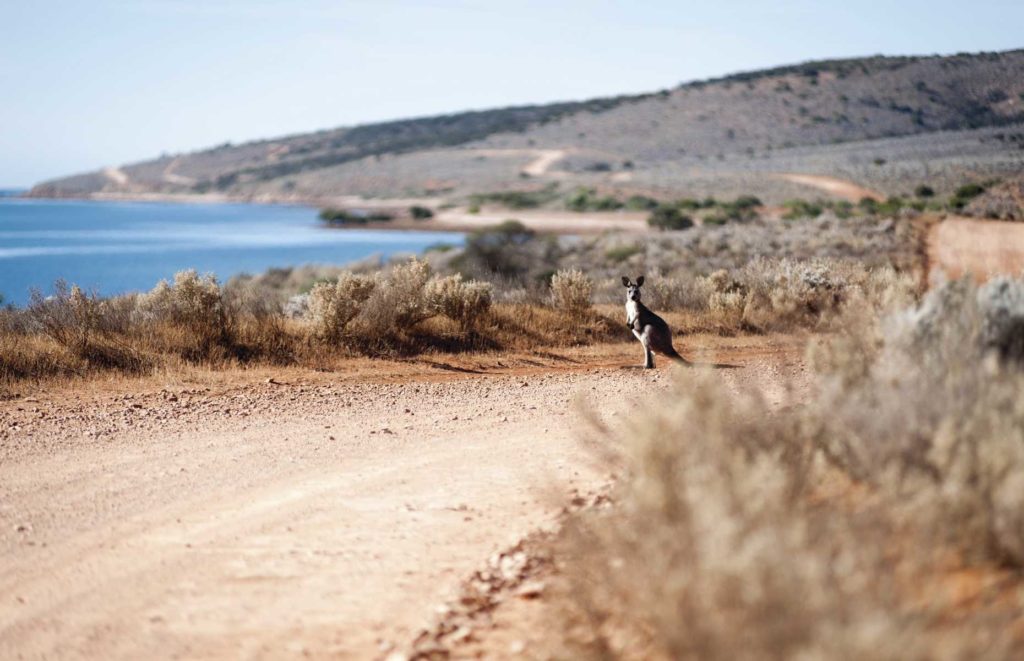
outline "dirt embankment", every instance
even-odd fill
[[[638,361],[638,349],[630,344],[539,357],[512,370],[494,356],[451,364],[359,363],[351,376],[284,370],[271,379],[249,373],[215,375],[156,386],[153,380],[35,394],[0,405],[0,658],[336,657],[372,659],[406,643],[433,620],[439,607],[488,556],[553,523],[570,494],[595,492],[609,479],[581,444],[586,424],[578,400],[613,427],[643,408],[643,397],[666,387],[670,372],[622,368]],[[690,357],[744,365],[718,373],[733,382],[759,385],[771,393],[780,369],[800,356],[800,341],[765,338],[706,339],[681,342]]]
[[[957,278],[968,274],[980,283],[996,275],[1019,275],[1024,273],[1024,223],[1005,222],[958,217],[950,217],[932,226],[928,238],[929,277],[934,281],[937,277]]]

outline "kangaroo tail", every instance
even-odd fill
[[[669,347],[665,354],[668,357],[682,364],[687,365],[691,365],[690,361],[687,360],[676,351],[673,347]]]

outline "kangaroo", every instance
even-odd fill
[[[673,348],[670,328],[662,318],[647,308],[641,301],[641,289],[645,279],[642,275],[638,277],[634,285],[627,276],[622,276],[622,283],[627,289],[626,306],[627,325],[643,346],[645,354],[644,369],[654,369],[654,351],[687,365],[691,364]]]

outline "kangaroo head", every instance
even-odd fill
[[[641,299],[641,293],[640,289],[644,283],[644,276],[639,276],[634,285],[627,276],[622,276],[622,283],[627,289],[627,301],[634,301],[639,302]]]

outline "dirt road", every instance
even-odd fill
[[[996,274],[1018,275],[1024,272],[1024,224],[959,217],[950,217],[931,227],[928,239],[928,251],[930,278],[934,279],[941,274],[949,278],[956,278],[966,274],[972,275],[977,282],[984,282]]]
[[[637,357],[625,344],[605,367],[591,368],[567,359],[568,369],[538,369],[490,375],[435,370],[438,375],[392,383],[376,378],[353,382],[320,374],[214,388],[176,385],[157,390],[108,388],[94,394],[84,389],[0,403],[0,658],[375,657],[431,622],[437,608],[488,555],[549,524],[571,492],[590,493],[608,479],[580,446],[581,414],[573,402],[582,397],[612,426],[636,410],[638,396],[667,387],[670,372],[621,369]],[[749,367],[723,371],[723,379],[773,381],[779,364],[778,352],[737,337],[727,355]]]
[[[533,177],[539,177],[550,174],[557,174],[550,171],[551,166],[566,157],[569,152],[564,149],[536,149],[493,148],[489,149],[481,149],[463,150],[483,156],[511,157],[524,156],[530,156],[534,158],[521,168],[521,172]]]

